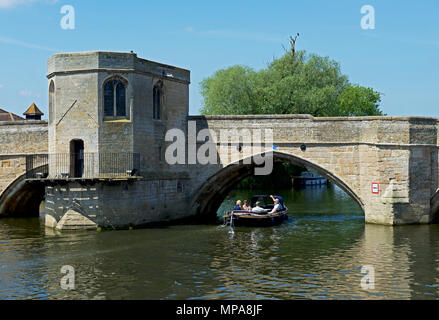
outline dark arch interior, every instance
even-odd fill
[[[216,212],[229,193],[240,181],[249,176],[254,174],[255,164],[244,164],[242,160],[239,163],[230,165],[226,167],[207,180],[200,189],[196,192],[197,196],[193,203],[196,208],[197,216],[197,220],[210,221],[216,220]],[[364,212],[363,204],[361,200],[343,181],[324,169],[300,158],[277,152],[273,153],[273,162],[289,162],[299,166],[305,167],[328,179],[339,187],[353,198]]]
[[[0,208],[0,217],[38,217],[40,213],[40,205],[45,197],[45,185],[41,182],[37,181],[27,182],[24,175],[12,183],[5,191],[0,198],[1,207]]]

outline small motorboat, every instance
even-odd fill
[[[274,213],[268,213],[273,210],[274,205],[273,201],[269,195],[254,195],[251,199],[251,203],[250,205],[253,209],[256,205],[256,202],[260,202],[259,206],[265,211],[255,212],[244,210],[232,210],[224,214],[223,218],[226,224],[234,225],[239,226],[270,226],[279,224],[288,219],[288,210],[284,203],[283,198],[279,196],[273,196],[279,200],[280,210]]]
[[[302,175],[293,178],[293,183],[295,186],[306,187],[310,187],[323,186],[327,185],[327,179],[313,172],[309,171],[305,171],[300,174]]]

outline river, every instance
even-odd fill
[[[365,224],[362,211],[352,199],[336,186],[315,189],[278,191],[289,209],[289,220],[277,227],[255,228],[237,227],[232,234],[229,228],[218,225],[181,225],[134,230],[115,231],[59,232],[45,228],[41,219],[0,219],[0,299],[260,299],[439,299],[439,225],[389,227]],[[65,264],[74,268],[75,290],[65,290],[59,285],[65,275],[60,271]],[[239,190],[231,193],[218,212],[223,211],[233,201],[247,199],[259,191]],[[363,266],[374,267],[374,288],[365,289],[361,284],[366,274],[361,272]]]

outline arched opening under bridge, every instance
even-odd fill
[[[43,183],[37,180],[31,181],[26,180],[26,172],[13,181],[0,196],[0,217],[38,217],[40,213],[40,206],[45,197],[45,187]]]
[[[255,162],[251,160],[251,164],[246,164],[247,161],[242,160],[228,165],[217,172],[207,179],[203,184],[196,192],[191,205],[195,208],[197,219],[212,221],[216,218],[217,211],[227,196],[235,187],[242,180],[254,174]],[[300,157],[276,151],[272,154],[274,163],[284,162],[293,164],[300,167],[303,167],[320,175],[328,180],[337,186],[352,198],[356,202],[364,215],[364,204],[360,197],[347,183],[327,169]]]

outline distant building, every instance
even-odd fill
[[[30,104],[32,105],[22,114],[26,116],[26,120],[41,120],[41,116],[45,114],[39,110],[35,103]]]
[[[17,115],[10,112],[6,111],[2,109],[0,109],[0,121],[20,121],[25,120],[25,119]]]

